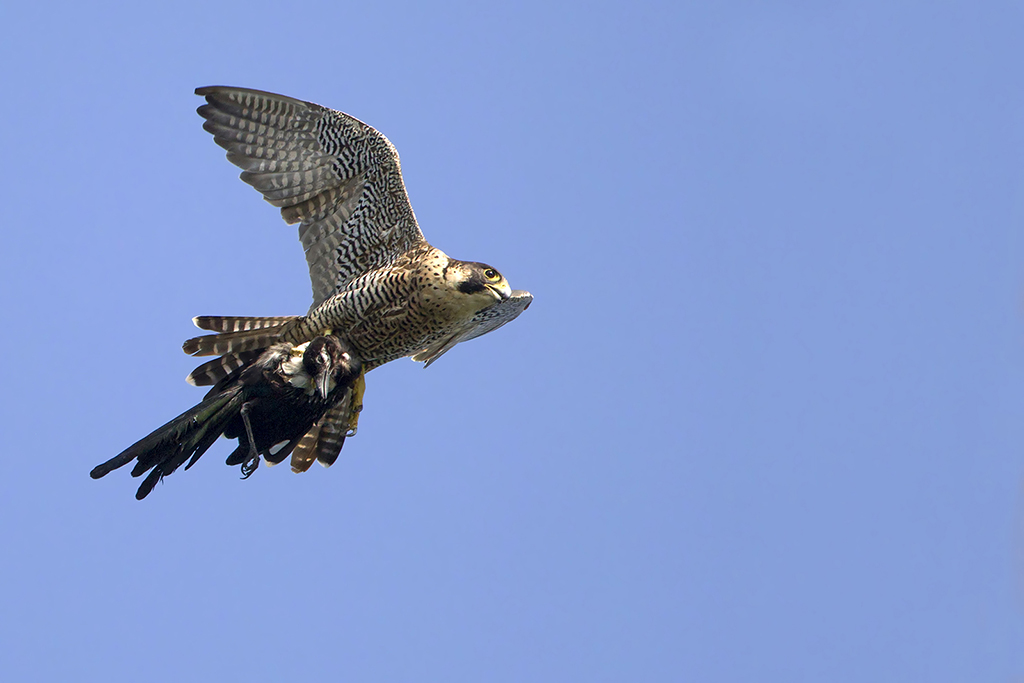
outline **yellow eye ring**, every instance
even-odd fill
[[[484,272],[485,277],[491,280],[497,280],[501,278],[497,271],[491,268],[487,268]]]

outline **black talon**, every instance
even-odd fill
[[[241,469],[242,475],[240,479],[244,480],[250,477],[257,469],[259,464],[259,460],[257,457],[256,459],[247,461],[241,465]]]

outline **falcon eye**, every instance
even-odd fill
[[[499,279],[499,275],[496,270],[489,268],[484,271],[484,275],[489,279],[494,280]]]

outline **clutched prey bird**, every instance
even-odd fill
[[[238,447],[227,458],[228,465],[241,465],[245,478],[255,470],[261,456],[269,463],[277,463],[292,454],[292,468],[302,472],[312,461],[293,453],[306,434],[327,412],[338,406],[347,411],[355,394],[354,383],[362,374],[361,360],[350,353],[348,345],[336,336],[320,336],[305,344],[276,343],[259,353],[245,355],[241,365],[218,381],[201,403],[172,420],[110,460],[92,469],[91,476],[96,479],[135,460],[132,476],[137,477],[149,472],[139,488],[135,498],[144,499],[159,480],[187,462],[185,469],[190,468],[210,447],[219,436],[238,439]],[[336,441],[345,439],[343,433],[334,437]]]
[[[381,133],[351,116],[315,104],[260,91],[218,86],[196,89],[208,102],[198,109],[206,129],[227,152],[227,159],[244,170],[240,177],[279,209],[286,223],[298,223],[312,282],[313,302],[306,315],[279,317],[197,317],[196,326],[216,333],[187,340],[182,348],[190,355],[219,355],[192,372],[188,380],[197,385],[215,384],[245,362],[246,355],[282,342],[299,344],[329,333],[344,338],[363,362],[364,372],[405,355],[429,365],[458,343],[481,336],[516,318],[533,301],[529,292],[512,290],[501,273],[487,264],[453,259],[427,242],[419,228],[406,193],[397,152]],[[337,457],[337,435],[354,433],[364,385],[360,376],[351,405],[335,405],[312,428],[296,451],[305,459]]]

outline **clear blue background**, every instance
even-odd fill
[[[0,480],[0,670],[9,681],[1015,681],[1024,675],[1024,239],[1023,7],[1014,2],[298,3],[234,2],[7,4],[0,10],[2,243],[4,472]],[[427,238],[454,257],[490,262],[537,301],[514,325],[460,347],[428,370],[400,360],[371,374],[360,431],[334,468],[296,476],[281,466],[240,482],[222,441],[192,471],[176,473],[141,504],[126,470],[92,482],[89,470],[201,398],[183,379],[195,363],[179,351],[194,314],[286,315],[305,312],[311,295],[296,231],[242,181],[200,125],[193,88],[216,83],[282,92],[349,112],[385,132],[401,152],[409,194]]]

